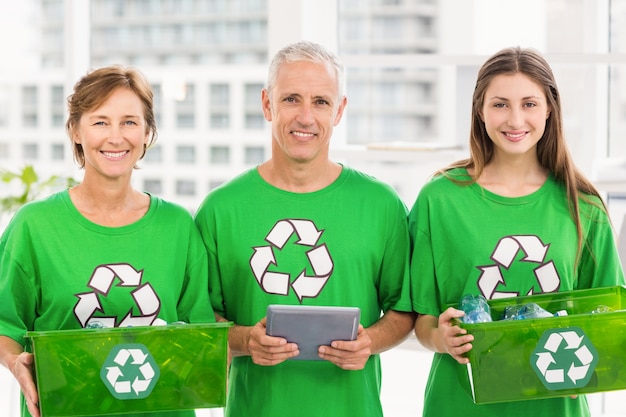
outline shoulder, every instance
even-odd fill
[[[222,197],[238,193],[241,188],[251,187],[249,186],[255,183],[257,178],[260,178],[256,169],[257,168],[252,168],[241,173],[219,185],[210,191],[206,197],[208,199],[217,196]]]
[[[221,207],[231,206],[233,204],[240,204],[243,197],[251,194],[257,187],[257,185],[262,185],[256,167],[243,172],[213,189],[204,197],[198,208],[197,213],[213,210],[218,206]]]
[[[40,199],[28,202],[19,208],[15,213],[14,218],[21,218],[41,215],[43,213],[49,216],[50,213],[60,209],[66,201],[69,202],[69,195],[66,189],[64,190]]]
[[[399,198],[397,191],[389,184],[371,175],[353,168],[344,166],[343,168],[344,172],[343,173],[346,177],[346,181],[352,186],[357,186],[360,188],[368,188],[379,192],[383,194],[386,194],[393,198]]]
[[[470,183],[468,182],[471,178],[464,169],[454,169],[443,172],[445,173],[438,173],[429,178],[420,190],[419,195],[422,196],[429,196],[441,194],[446,194],[452,191],[452,192],[457,193],[462,189],[464,184],[469,185]]]
[[[579,202],[581,215],[585,215],[587,217],[599,219],[608,218],[608,214],[606,208],[602,199],[598,196],[585,193],[581,192],[579,195]]]
[[[192,215],[190,211],[186,208],[179,204],[150,194],[150,204],[156,206],[157,212],[172,218],[174,218],[179,220],[192,219]]]
[[[67,191],[62,191],[44,198],[28,202],[15,211],[12,216],[4,231],[3,237],[13,236],[19,240],[21,236],[29,235],[35,230],[48,227],[45,224],[53,219],[58,220],[61,215],[67,211],[65,204],[65,200],[69,200],[69,196],[67,196]]]

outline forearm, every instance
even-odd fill
[[[367,329],[369,336],[372,341],[372,354],[378,354],[390,349],[404,341],[413,329],[416,317],[415,313],[400,312],[393,310],[389,310],[374,324]]]
[[[444,353],[445,351],[442,345],[440,337],[438,337],[437,333],[438,317],[427,315],[420,315],[415,322],[415,334],[417,339],[425,348],[438,353]]]
[[[229,341],[229,346],[231,353],[232,357],[245,356],[250,356],[251,354],[249,348],[250,333],[252,329],[252,326],[243,326],[235,324],[232,328],[230,328],[228,337]]]

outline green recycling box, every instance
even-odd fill
[[[165,411],[220,407],[225,406],[227,363],[227,342],[228,330],[232,322],[199,324],[172,324],[164,326],[150,326],[28,332],[35,359],[35,367],[42,417],[129,413],[134,412]]]
[[[489,300],[493,322],[469,324],[461,324],[474,336],[473,347],[468,354],[470,361],[468,368],[472,396],[475,403],[487,403],[544,398],[626,389],[626,301],[626,287],[612,287],[543,294],[502,299]],[[552,314],[564,310],[568,315],[543,318],[499,321],[506,306],[525,304],[532,301]],[[605,309],[609,312],[595,312],[599,307]]]

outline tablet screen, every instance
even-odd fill
[[[335,340],[356,340],[360,316],[360,309],[356,307],[283,305],[269,305],[267,309],[267,335],[282,337],[289,342],[298,344],[300,355],[290,359],[297,360],[323,360],[317,355],[318,347],[322,345],[328,345]]]

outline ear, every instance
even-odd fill
[[[261,94],[262,107],[263,111],[264,117],[266,121],[271,122],[272,120],[271,101],[270,100],[269,93],[267,89],[263,88]]]
[[[348,101],[346,96],[343,96],[341,102],[338,107],[336,115],[334,121],[333,126],[337,126],[339,124]]]
[[[70,132],[71,138],[73,143],[77,144],[81,144],[81,139],[79,134],[78,133],[77,129],[75,129],[72,125],[69,130]]]

